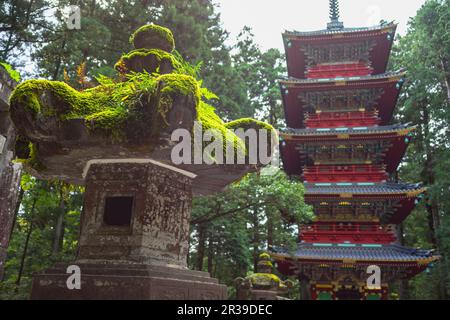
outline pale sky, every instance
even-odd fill
[[[219,5],[223,24],[226,30],[231,33],[230,37],[233,41],[245,25],[252,27],[257,43],[264,49],[275,47],[284,50],[281,35],[284,30],[311,31],[325,29],[328,21],[328,0],[215,0]],[[388,21],[396,21],[399,25],[397,32],[403,35],[406,31],[409,17],[415,16],[416,12],[426,0],[340,0],[340,7],[341,19],[346,27],[364,27],[378,24],[381,19]]]

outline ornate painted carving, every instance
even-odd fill
[[[315,142],[302,144],[298,147],[302,154],[307,154],[308,158],[308,164],[340,164],[345,163],[349,165],[352,164],[382,164],[385,152],[390,146],[390,142],[385,140],[378,141],[360,141],[342,142],[340,145],[332,142],[315,143]]]
[[[323,111],[358,111],[362,109],[367,110],[372,110],[377,107],[377,102],[383,93],[385,91],[381,88],[373,88],[369,89],[353,89],[321,91],[311,91],[302,93],[298,96],[306,105],[306,109],[310,111],[318,110]]]
[[[375,41],[371,40],[365,40],[363,41],[346,43],[314,44],[308,44],[300,49],[305,53],[307,62],[309,66],[326,63],[336,63],[346,61],[350,62],[369,61],[369,56],[370,52],[375,45]]]

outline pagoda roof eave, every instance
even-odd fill
[[[387,164],[387,172],[391,173],[395,171],[400,163],[406,151],[411,139],[407,138],[412,128],[398,128],[393,130],[382,129],[378,132],[372,132],[362,131],[357,133],[347,132],[328,132],[324,134],[311,133],[303,135],[288,134],[280,133],[281,144],[280,145],[280,152],[284,168],[288,175],[301,175],[303,168],[307,163],[307,155],[303,149],[307,147],[322,144],[332,145],[333,144],[372,144],[378,141],[385,141],[386,147],[385,154],[381,160],[380,164]],[[361,164],[374,164],[370,159],[366,161],[361,160]],[[315,164],[327,164],[320,161]],[[339,165],[345,163],[335,163]]]
[[[279,81],[281,89],[283,105],[287,123],[290,128],[303,128],[305,125],[305,113],[307,113],[309,108],[319,109],[319,106],[308,106],[307,102],[303,100],[302,95],[310,93],[325,94],[337,91],[348,92],[355,90],[377,90],[381,91],[374,104],[373,108],[379,112],[380,124],[386,125],[391,120],[404,80],[406,74],[405,70],[396,72],[384,73],[383,75],[326,79],[324,81],[317,79],[301,79],[291,78]],[[333,108],[329,110],[320,110],[327,112],[334,112]]]
[[[350,35],[350,36],[362,33],[368,33],[375,32],[388,29],[394,31],[397,27],[398,24],[392,21],[392,22],[384,24],[377,25],[369,27],[365,27],[345,28],[337,30],[324,29],[320,30],[303,32],[301,31],[290,31],[286,30],[283,34],[283,38],[296,39],[315,37],[341,36],[346,36]]]
[[[385,72],[387,67],[389,56],[393,43],[397,25],[393,23],[371,27],[361,28],[346,28],[338,30],[322,30],[309,32],[287,31],[283,34],[284,43],[287,61],[288,75],[300,78],[307,78],[307,73],[308,65],[306,54],[300,49],[310,45],[323,45],[359,43],[368,41],[374,45],[369,53],[368,61],[371,61],[372,74],[381,74]]]
[[[341,196],[349,198],[355,196],[361,197],[382,196],[392,196],[397,195],[406,198],[415,198],[426,191],[426,188],[419,184],[395,183],[305,183],[305,198],[328,196]]]
[[[439,259],[440,257],[434,254],[434,250],[422,250],[405,247],[394,244],[385,245],[379,244],[336,244],[314,243],[299,243],[296,251],[291,255],[287,249],[274,247],[272,249],[271,256],[276,260],[294,260],[326,262],[355,263],[371,263],[375,262],[394,263],[414,263],[426,265]]]
[[[288,77],[278,80],[282,87],[293,87],[301,85],[303,86],[312,85],[319,85],[325,87],[330,85],[334,86],[338,84],[354,84],[363,83],[380,80],[389,81],[397,81],[402,78],[406,76],[406,69],[401,69],[403,70],[391,71],[380,74],[375,75],[357,76],[348,77],[326,78],[311,78],[301,79],[293,77]]]
[[[348,139],[354,137],[358,138],[362,136],[366,137],[367,136],[375,135],[378,137],[379,134],[385,135],[394,134],[397,136],[404,136],[415,130],[417,126],[410,126],[410,124],[399,124],[397,125],[365,127],[326,128],[308,129],[296,129],[288,128],[280,131],[280,137],[286,140],[293,140],[305,138],[316,138],[320,140],[326,139],[328,142],[331,139]]]

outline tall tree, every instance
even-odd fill
[[[18,58],[21,57],[30,46],[30,44],[42,42],[42,32],[52,27],[45,14],[51,7],[51,1],[45,0],[5,0],[0,3],[0,61],[6,61],[14,65],[17,65]]]
[[[448,230],[449,222],[448,212],[450,195],[448,176],[450,149],[450,118],[448,94],[448,76],[444,61],[448,61],[450,52],[447,48],[450,40],[448,29],[449,0],[428,0],[410,22],[407,34],[399,38],[394,49],[392,62],[394,69],[405,67],[408,71],[408,80],[400,97],[397,117],[403,122],[412,122],[418,126],[404,163],[400,170],[400,177],[409,181],[424,182],[428,189],[422,202],[404,225],[405,242],[412,246],[427,247],[434,246],[443,257],[437,266],[427,273],[418,276],[412,282],[411,297],[424,297],[444,299],[448,298],[449,274],[448,259],[449,255],[448,246],[450,239]],[[428,280],[424,277],[432,277],[433,281]]]

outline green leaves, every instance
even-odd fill
[[[423,273],[412,280],[411,298],[426,299],[445,299],[449,297],[448,261],[450,254],[448,243],[450,243],[450,184],[450,161],[450,90],[450,69],[446,63],[450,58],[450,34],[449,30],[450,0],[428,0],[417,13],[417,16],[410,20],[408,32],[405,36],[399,37],[394,47],[391,62],[393,69],[405,68],[408,70],[407,79],[399,99],[397,118],[403,122],[411,122],[418,126],[400,170],[400,178],[407,181],[424,183],[428,188],[427,193],[410,216],[404,223],[404,236],[406,245],[413,247],[429,248],[436,246],[443,258],[438,267],[430,269],[428,273]]]

